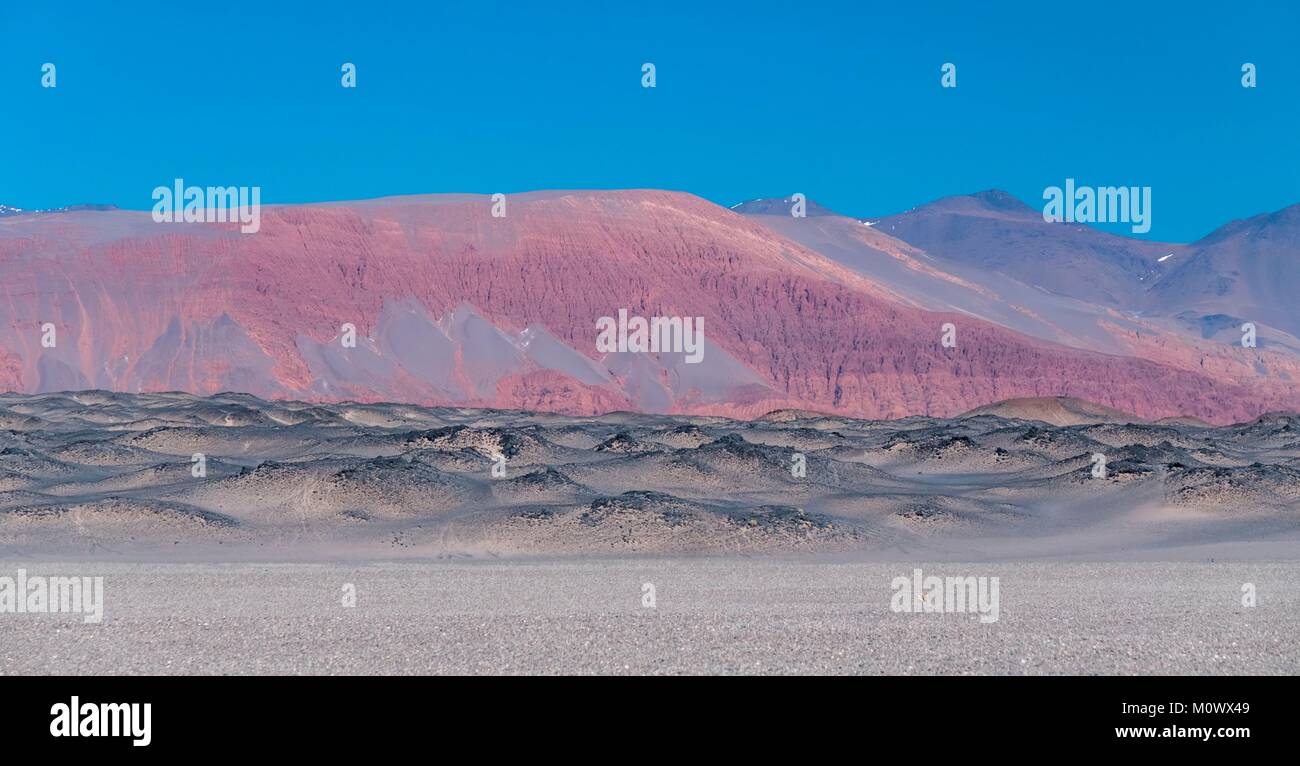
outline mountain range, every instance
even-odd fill
[[[310,205],[264,206],[258,234],[241,234],[237,223],[160,224],[139,210],[87,209],[0,216],[0,390],[28,393],[94,388],[126,392],[250,393],[262,397],[540,410],[589,415],[619,410],[751,418],[785,407],[867,418],[954,415],[1004,399],[1069,396],[1151,419],[1182,416],[1218,423],[1244,421],[1271,410],[1300,408],[1300,315],[1289,300],[1300,280],[1300,206],[1226,225],[1188,246],[1119,237],[1077,224],[1046,223],[1039,212],[1001,191],[949,198],[878,220],[842,216],[807,200],[808,217],[791,217],[788,200],[761,199],[727,209],[689,194],[654,190],[533,192],[508,196],[505,217],[495,217],[490,196],[432,195]],[[701,317],[704,329],[704,361],[691,365],[682,353],[601,353],[595,344],[597,319],[621,312],[644,317]],[[1240,326],[1255,323],[1257,347],[1242,347]]]

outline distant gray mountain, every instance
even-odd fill
[[[1044,221],[1041,212],[1002,190],[989,190],[975,194],[944,198],[897,215],[888,216],[875,223],[877,229],[919,248],[937,258],[1004,273],[1024,283],[1055,293],[1115,308],[1137,309],[1148,287],[1166,271],[1165,264],[1185,251],[1185,246],[1164,244],[1109,234],[1083,224],[1052,223]],[[1173,252],[1174,258],[1161,261]]]
[[[103,212],[108,211],[114,211],[119,209],[116,205],[99,203],[84,203],[59,208],[36,211],[43,213],[57,213],[87,211]]]
[[[1297,298],[1300,293],[1300,205],[1293,205],[1278,211],[1228,223],[1189,246],[1190,252],[1181,258],[1175,258],[1169,273],[1151,288],[1148,298],[1150,309],[1170,314],[1190,311],[1208,317],[1220,315],[1266,324],[1300,335],[1300,314]]]
[[[35,214],[58,213],[84,211],[109,211],[118,210],[117,206],[109,204],[85,203],[52,209],[34,210],[27,210],[0,204],[0,217]]]

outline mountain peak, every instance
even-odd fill
[[[734,212],[746,215],[789,215],[793,204],[792,198],[760,198],[733,205],[730,209]],[[840,214],[827,208],[808,198],[804,206],[807,217],[832,216],[839,216]]]
[[[983,215],[990,214],[1037,217],[1039,212],[1008,192],[997,189],[989,189],[969,194],[944,197],[907,212],[930,211],[949,213],[961,213]]]
[[[1300,229],[1300,204],[1294,204],[1279,210],[1229,222],[1212,231],[1194,245],[1207,245],[1222,241],[1240,233],[1247,232],[1255,233],[1282,230]]]
[[[1031,207],[1017,197],[1005,191],[997,189],[989,189],[969,195],[971,199],[990,209],[1008,211],[1034,212],[1034,208]]]

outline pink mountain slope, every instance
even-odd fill
[[[1294,382],[1225,376],[1053,344],[962,314],[929,311],[900,301],[889,289],[753,221],[690,195],[656,191],[529,193],[509,197],[506,218],[492,218],[489,198],[469,195],[396,198],[355,203],[264,208],[259,234],[239,234],[235,224],[156,224],[142,212],[76,212],[0,218],[0,388],[25,392],[92,387],[128,391],[183,390],[203,394],[232,389],[270,397],[377,400],[593,413],[617,409],[752,416],[780,408],[803,408],[863,417],[957,414],[983,404],[1013,397],[1074,396],[1149,418],[1188,414],[1216,422],[1237,421],[1300,403]],[[681,354],[603,354],[596,351],[596,319],[623,309],[634,315],[704,317],[705,361],[688,365]],[[956,324],[958,347],[941,347],[941,326]],[[340,339],[344,323],[356,325],[357,347],[345,348]],[[42,348],[42,324],[55,325],[56,347]]]

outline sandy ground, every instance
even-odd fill
[[[682,673],[991,674],[1293,674],[1300,671],[1300,563],[913,563],[750,558],[648,559],[285,564],[41,563],[0,560],[0,576],[24,566],[29,573],[105,577],[104,622],[94,625],[72,615],[0,614],[0,670],[5,674],[352,674]],[[891,581],[919,566],[926,575],[999,577],[999,620],[986,625],[970,614],[912,614],[891,612]],[[1249,609],[1242,604],[1242,584],[1254,583],[1258,603]],[[646,583],[654,585],[654,608],[643,606]],[[355,587],[355,607],[343,606],[348,582]]]

